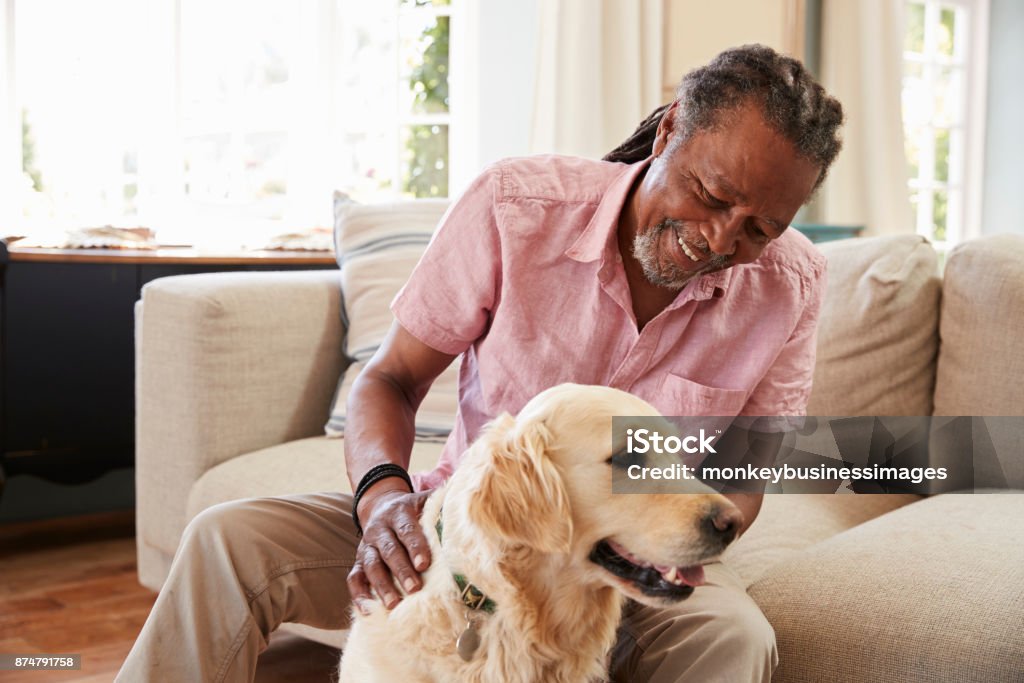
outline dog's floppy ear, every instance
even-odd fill
[[[483,457],[488,461],[477,491],[470,502],[469,517],[487,533],[511,543],[526,545],[542,552],[555,553],[568,551],[572,532],[570,505],[560,474],[546,453],[552,438],[546,426],[538,420],[518,427],[512,417],[506,413],[495,420],[474,447],[484,449]]]

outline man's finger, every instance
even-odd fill
[[[395,534],[393,529],[387,528],[374,538],[374,544],[392,575],[398,579],[406,592],[412,592],[421,588],[421,582],[418,574],[413,567],[409,554],[405,546]]]
[[[365,605],[373,599],[371,588],[361,563],[356,561],[347,578],[347,583],[351,600],[357,609],[366,617],[369,613]]]
[[[399,540],[405,548],[408,556],[412,558],[412,564],[417,572],[423,572],[430,566],[431,558],[429,544],[417,519],[407,514],[400,514],[394,529]],[[417,574],[414,583],[416,591],[418,590],[422,582]],[[406,576],[401,576],[403,586],[405,586],[407,591],[412,591],[406,583]]]
[[[363,566],[369,583],[377,595],[389,610],[394,608],[400,602],[401,597],[395,585],[391,571],[382,557],[382,551],[373,545],[364,544],[364,549],[362,559]],[[389,532],[390,541],[385,540],[384,545],[394,546],[397,542]]]

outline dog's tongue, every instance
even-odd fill
[[[694,587],[705,584],[705,573],[702,565],[694,565],[687,567],[679,567],[655,566],[655,569],[660,572],[665,579],[671,583],[688,585]]]
[[[631,553],[623,546],[609,539],[609,544],[614,551],[634,564],[645,567],[652,567],[662,575],[668,582],[678,585],[687,585],[695,587],[705,584],[705,579],[703,565],[695,565],[687,567],[674,567],[651,564],[642,560]]]

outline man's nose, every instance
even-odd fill
[[[743,223],[743,217],[730,215],[703,224],[701,231],[711,251],[720,256],[732,256],[738,251]]]

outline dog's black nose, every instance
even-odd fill
[[[708,537],[718,541],[724,546],[734,540],[743,521],[742,513],[735,506],[721,507],[716,506],[712,508],[704,519],[702,525],[704,532]]]

